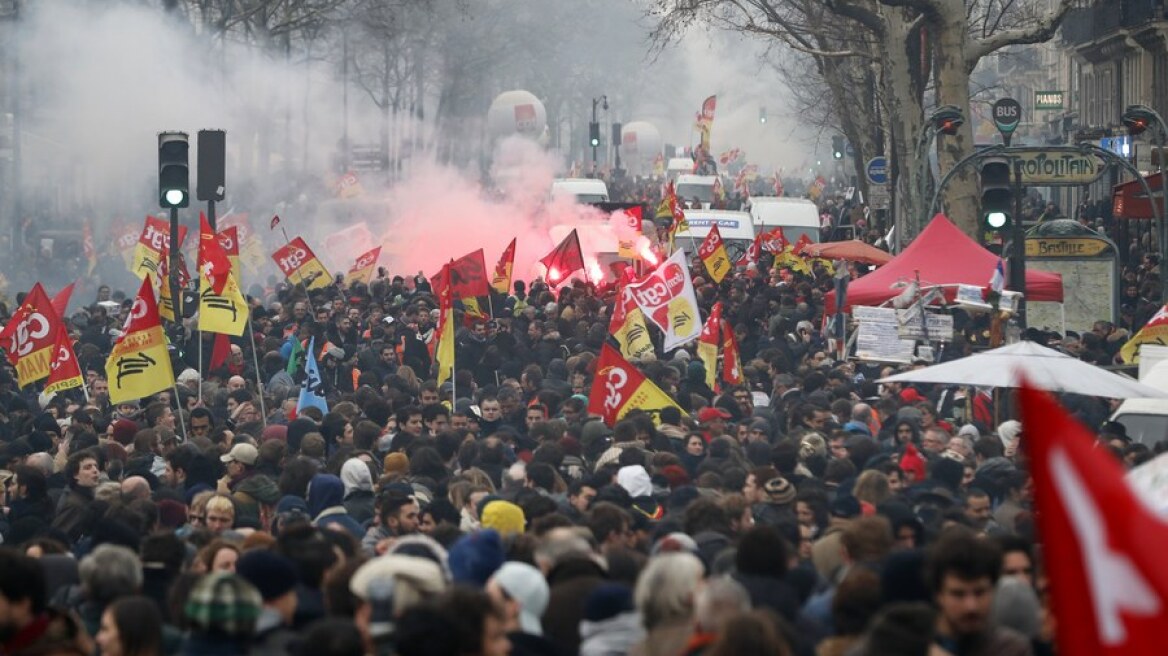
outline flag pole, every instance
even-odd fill
[[[188,436],[185,422],[182,414],[183,410],[180,401],[180,396],[177,384],[177,378],[172,383],[172,388],[174,392],[174,401],[177,412],[175,413],[179,424],[184,443],[188,440]]]
[[[203,342],[201,329],[198,329],[198,372],[199,376],[198,395],[198,403],[202,405],[203,397],[203,389],[202,391],[204,359],[203,358]]]
[[[303,275],[297,272],[296,277],[296,284],[300,285],[304,291],[305,295],[305,300],[311,312],[315,315],[315,309],[312,305],[308,288],[304,281]],[[278,223],[285,241],[285,247],[291,242],[285,228],[282,223]]]
[[[263,426],[267,428],[267,416],[264,398],[264,386],[261,377],[261,371],[259,366],[258,353],[249,307],[247,320],[248,326],[248,337],[252,352],[257,385],[257,394],[259,401]]]

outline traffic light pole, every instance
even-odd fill
[[[597,111],[598,99],[593,98],[592,101],[592,119],[590,129],[591,130],[591,125],[597,125],[598,123]],[[592,153],[592,172],[595,174],[597,170],[597,156],[598,146],[594,143],[591,147]]]
[[[169,261],[168,282],[170,288],[173,318],[176,325],[181,323],[182,315],[181,305],[182,299],[180,294],[179,275],[179,246],[178,238],[179,230],[178,207],[170,207]]]
[[[1011,241],[1009,267],[1009,288],[1021,294],[1016,315],[1019,325],[1024,331],[1026,327],[1025,266],[1025,236],[1022,219],[1022,196],[1024,192],[1022,181],[1022,164],[1020,160],[1014,160],[1013,173],[1014,192],[1013,197],[1014,206],[1011,227]]]

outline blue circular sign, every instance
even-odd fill
[[[887,184],[888,180],[888,162],[886,157],[882,156],[877,156],[867,161],[865,170],[866,176],[870,184],[881,185]]]

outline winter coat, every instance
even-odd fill
[[[94,500],[94,493],[93,489],[70,485],[67,491],[61,498],[51,527],[67,535],[71,543],[77,542],[86,530],[89,518],[89,508]]]
[[[664,623],[649,629],[645,637],[628,652],[630,656],[675,656],[681,653],[686,647],[693,632],[692,622],[688,618],[678,621]]]
[[[750,596],[752,607],[756,609],[767,608],[777,613],[789,622],[794,623],[798,618],[800,607],[797,592],[783,579],[768,576],[750,575],[735,573],[732,577],[745,588]]]
[[[95,646],[79,620],[75,615],[50,609],[17,634],[10,637],[8,641],[0,644],[0,652],[8,656],[87,656],[95,651]]]
[[[581,639],[579,652],[580,656],[624,656],[637,643],[644,638],[645,634],[639,614],[635,612],[626,612],[605,620],[597,622],[582,620],[579,627]]]
[[[354,538],[359,540],[363,538],[365,532],[361,525],[348,515],[342,503],[343,495],[343,484],[339,478],[330,474],[317,474],[312,479],[308,488],[307,502],[310,515],[314,517],[314,524],[322,529],[331,526],[339,526],[351,534]]]

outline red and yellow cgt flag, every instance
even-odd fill
[[[516,247],[517,238],[513,238],[500,257],[498,262],[495,268],[491,283],[491,287],[497,292],[505,295],[510,293]]]
[[[1125,363],[1131,364],[1139,361],[1138,355],[1140,344],[1152,344],[1157,345],[1168,344],[1168,305],[1165,305],[1132,337],[1124,344],[1119,353]]]
[[[0,333],[0,343],[4,348],[10,363],[16,367],[18,383],[21,387],[48,377],[50,373],[56,334],[61,325],[57,312],[40,283],[36,283]]]
[[[602,348],[589,398],[589,413],[600,416],[607,425],[611,427],[631,411],[639,409],[648,412],[658,423],[660,411],[667,407],[679,407],[670,397],[623,357],[607,342]]]
[[[117,339],[106,365],[106,376],[109,383],[110,400],[112,404],[143,398],[173,386],[175,380],[150,277],[148,273],[132,306],[121,336]]]
[[[609,328],[609,332],[617,341],[621,355],[629,359],[644,359],[655,351],[651,341],[643,313],[627,288],[621,285],[618,289]]]
[[[148,275],[157,276],[163,251],[169,248],[170,238],[170,227],[167,221],[153,216],[148,216],[135,248],[131,268],[131,272],[143,279]],[[177,239],[180,250],[188,230],[184,227],[180,226]]]
[[[217,235],[211,228],[205,214],[200,211],[200,228],[197,258],[197,268],[204,282],[209,283],[216,294],[222,294],[227,284],[232,271],[232,264]]]
[[[727,254],[724,243],[717,225],[713,225],[697,251],[707,271],[715,283],[720,283],[730,271],[732,267]]]
[[[454,320],[453,301],[453,286],[451,280],[451,267],[447,264],[439,275],[442,279],[442,286],[439,295],[439,318],[436,330],[436,342],[434,357],[438,365],[437,378],[437,383],[439,387],[446,381],[453,377],[454,367],[455,346],[454,342],[456,327]]]
[[[63,326],[58,327],[48,379],[44,391],[50,393],[83,386],[84,381],[83,375],[76,357],[72,342]]]
[[[452,300],[483,296],[488,295],[490,290],[483,249],[478,249],[443,266],[443,269],[430,280],[431,288],[438,297],[447,284],[452,285]]]
[[[717,374],[718,352],[720,342],[719,337],[721,328],[723,307],[721,301],[715,303],[698,339],[697,354],[705,369],[705,383],[712,391],[717,389]]]
[[[325,288],[333,283],[332,276],[301,237],[297,237],[273,253],[272,258],[286,278],[294,284],[302,284],[308,289]]]
[[[381,251],[382,246],[378,246],[363,254],[357,258],[354,265],[347,274],[350,285],[359,282],[367,285],[371,280],[377,264]]]
[[[201,278],[198,323],[200,331],[237,336],[242,336],[246,328],[250,309],[233,276],[228,273],[225,278],[224,289],[220,292],[216,292],[205,272]]]

